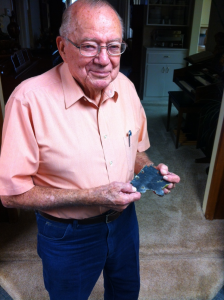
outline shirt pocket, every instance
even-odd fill
[[[124,139],[124,143],[125,147],[127,160],[128,168],[130,172],[134,172],[134,169],[136,157],[137,152],[138,142],[139,130],[135,131],[137,132],[132,133],[131,137],[130,135],[130,141],[128,134],[122,139]]]

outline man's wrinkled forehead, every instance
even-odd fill
[[[103,33],[104,29],[106,34],[109,25],[111,31],[116,31],[120,33],[120,34],[122,38],[122,29],[120,21],[117,15],[114,10],[110,7],[105,5],[97,6],[92,7],[92,6],[87,5],[79,3],[78,5],[73,10],[71,26],[72,26],[71,31],[75,36],[77,32],[78,33],[83,32],[86,30],[95,30],[94,25],[96,25],[100,23],[100,28]]]

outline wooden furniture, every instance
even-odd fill
[[[222,121],[221,134],[220,134],[218,147],[212,175],[211,185],[210,187],[205,215],[206,219],[212,220],[215,219],[224,219],[224,192],[223,188],[224,184],[224,123],[222,119]]]
[[[217,89],[218,85],[223,84],[223,80],[217,71],[211,67],[213,65],[209,62],[203,63],[194,64],[190,66],[179,69],[174,70],[173,79],[174,83],[179,86],[181,90],[188,94],[188,96],[194,100],[194,102],[199,102],[203,101],[207,99],[215,99],[218,97],[220,97],[219,92]]]
[[[146,26],[145,31],[147,32],[148,40],[147,45],[157,47],[189,48],[189,44],[191,35],[192,27],[192,23],[194,7],[194,0],[148,0],[147,12],[146,21]],[[159,31],[168,31],[164,35],[164,39],[159,39],[155,38],[155,32]],[[172,34],[171,31],[172,31],[175,37],[182,34],[182,43],[178,38],[176,39],[170,38]]]
[[[201,105],[198,103],[194,103],[194,101],[187,94],[182,91],[170,91],[169,94],[168,112],[167,123],[167,131],[169,131],[170,119],[172,104],[175,106],[178,111],[177,134],[176,132],[176,141],[175,146],[177,150],[178,147],[180,134],[183,117],[183,113],[189,113],[198,114],[200,113]]]
[[[157,0],[150,0],[148,1],[147,20],[147,25],[151,25],[163,27],[179,26],[188,26],[189,24],[189,14],[191,9],[192,1],[190,0],[161,0],[163,1]]]
[[[174,70],[182,68],[186,66],[186,61],[183,60],[187,55],[187,49],[155,48],[145,48],[145,60],[146,64],[145,71],[144,84],[143,103],[158,103],[160,102],[166,104],[168,97],[168,91],[179,91],[180,89],[173,81],[173,74]]]
[[[204,109],[205,105],[214,100],[221,100],[222,93],[220,93],[220,89],[223,90],[223,83],[222,72],[219,72],[219,68],[217,68],[216,63],[213,58],[201,63],[195,63],[190,66],[180,69],[174,70],[173,79],[174,83],[180,88],[188,99],[189,104],[191,100],[190,108],[191,112],[184,111],[188,114],[194,112],[199,113],[199,111]],[[209,162],[210,158],[206,151],[200,147],[206,156],[206,158],[201,160],[196,160],[196,162]],[[197,146],[199,147],[198,141],[201,135],[200,130],[199,132],[197,142]],[[184,104],[186,111],[188,107]],[[178,141],[176,141],[176,149],[178,144]],[[172,96],[173,94],[171,91],[170,93]],[[174,97],[170,98],[175,102],[173,99]],[[198,131],[199,127],[195,129]],[[178,117],[181,118],[181,116]],[[215,127],[214,130],[215,133]]]

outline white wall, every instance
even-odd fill
[[[198,45],[200,30],[201,19],[203,3],[203,0],[196,0],[195,2],[193,18],[192,27],[191,37],[190,41],[189,56],[198,52]]]
[[[209,0],[203,0],[202,14],[201,19],[201,27],[208,27],[210,14],[211,2],[213,1]]]

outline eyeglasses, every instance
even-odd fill
[[[92,57],[97,56],[100,52],[102,47],[107,49],[107,53],[111,56],[116,56],[120,55],[125,52],[127,46],[126,43],[112,42],[105,46],[101,46],[96,43],[97,42],[88,41],[83,43],[79,46],[78,46],[69,39],[65,37],[62,37],[65,39],[69,42],[74,46],[79,49],[81,55],[85,56],[86,57]]]

